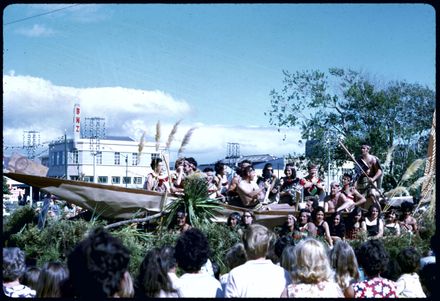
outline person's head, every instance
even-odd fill
[[[373,219],[378,218],[381,210],[380,205],[376,204],[378,203],[374,203],[369,207],[368,212],[368,216]]]
[[[296,246],[292,245],[287,245],[284,249],[281,256],[280,265],[282,267],[287,271],[290,273],[291,273],[296,263],[295,256],[295,250]]]
[[[336,195],[339,190],[340,190],[339,183],[335,181],[333,181],[332,183],[331,181],[330,187],[331,191],[331,195]]]
[[[242,177],[243,177],[244,169],[249,166],[252,166],[252,162],[249,160],[246,159],[244,160],[239,163],[239,167],[237,171],[237,175],[238,174]]]
[[[248,260],[252,260],[261,258],[265,258],[268,252],[270,242],[273,238],[273,233],[264,226],[259,224],[251,224],[247,229],[244,234],[243,238],[243,242]]]
[[[86,238],[78,243],[70,254],[68,255],[67,264],[69,272],[69,282],[74,296],[82,298],[86,298],[100,299],[114,296],[120,289],[120,285],[126,271],[127,271],[130,258],[130,252],[123,244],[120,239],[113,236],[106,230],[102,226],[92,230]]]
[[[288,246],[294,246],[295,244],[294,239],[289,235],[283,235],[276,240],[274,247],[274,252],[278,259],[281,259],[284,249]]]
[[[251,225],[253,223],[254,219],[254,215],[251,210],[246,210],[245,212],[244,210],[242,217],[242,221],[244,225]]]
[[[176,217],[177,224],[179,227],[183,227],[187,222],[187,213],[185,211],[181,210],[177,212]]]
[[[309,175],[313,176],[317,176],[318,170],[318,166],[315,164],[312,163],[308,165],[308,169]]]
[[[323,207],[319,206],[315,208],[312,213],[312,218],[313,222],[318,223],[324,221],[325,215],[325,211]]]
[[[286,221],[286,226],[289,227],[293,227],[295,222],[295,218],[293,213],[289,213],[287,216]]]
[[[271,177],[273,174],[273,167],[271,163],[266,163],[263,168],[262,173],[263,178],[267,179],[271,178]]]
[[[203,169],[203,173],[205,174],[207,182],[210,183],[212,182],[215,176],[214,171],[212,168],[208,167],[207,167]]]
[[[3,249],[3,283],[12,282],[22,277],[25,272],[26,268],[25,259],[25,253],[20,249],[16,247],[8,247]]]
[[[311,221],[311,214],[309,210],[307,209],[301,209],[299,215],[299,222],[301,225],[305,225],[307,223]]]
[[[319,207],[319,201],[317,197],[312,197],[307,200],[305,206],[306,204],[305,208],[312,212],[318,207]]]
[[[36,295],[37,298],[50,298],[61,297],[61,286],[68,277],[68,272],[66,268],[59,262],[47,262],[43,267],[40,273],[37,286]]]
[[[402,214],[403,216],[407,216],[411,214],[414,206],[413,203],[406,201],[405,201],[401,204],[401,208]]]
[[[226,171],[225,168],[225,164],[219,161],[218,160],[215,164],[214,169],[217,175],[224,175]]]
[[[36,291],[37,289],[38,280],[40,273],[40,269],[37,267],[28,267],[25,272],[22,278],[22,281],[20,281],[22,284],[27,286]]]
[[[389,255],[385,248],[382,240],[376,239],[372,239],[365,242],[361,245],[357,254],[358,263],[363,269],[365,273],[369,278],[374,277],[378,275],[385,270],[388,264],[389,259]]]
[[[246,166],[242,171],[241,177],[246,180],[248,180],[252,181],[256,177],[256,173],[254,168],[251,166]]]
[[[343,220],[341,212],[340,211],[338,212],[334,212],[331,217],[331,220],[334,226],[338,226],[343,224]]]
[[[160,158],[156,157],[151,160],[151,164],[150,165],[154,172],[159,173],[161,173],[164,165],[163,164],[163,160]]]
[[[160,263],[163,269],[164,270],[168,272],[175,272],[176,267],[177,269],[177,264],[175,256],[175,248],[172,246],[168,245],[164,245],[160,250],[160,256],[161,260]]]
[[[178,158],[179,159],[176,159],[175,163],[175,167],[176,171],[179,167],[184,167],[185,159],[186,158]]]
[[[246,252],[242,243],[235,243],[237,244],[233,245],[225,255],[225,263],[226,265],[230,270],[240,265],[244,264],[247,260]]]
[[[191,228],[181,234],[177,240],[175,248],[175,255],[178,265],[181,269],[187,273],[195,273],[199,272],[201,268],[207,261],[210,253],[209,244],[206,236],[199,229],[195,228]]]
[[[421,256],[420,254],[415,248],[411,247],[407,247],[399,252],[397,256],[397,260],[400,267],[402,273],[413,273],[417,271],[418,270]]]
[[[362,210],[361,208],[356,206],[349,214],[348,219],[350,222],[351,223],[353,224],[357,222],[360,222],[362,218]]]
[[[227,221],[227,225],[232,228],[234,228],[238,225],[239,225],[241,221],[241,217],[239,213],[237,212],[232,212],[228,217]]]
[[[346,288],[349,286],[352,279],[357,280],[359,279],[358,264],[355,253],[352,247],[347,242],[342,240],[338,240],[329,254],[330,262],[331,266],[336,274],[336,278],[338,283],[342,288]]]
[[[364,154],[368,154],[370,151],[371,147],[368,142],[363,142],[361,145],[361,153]]]
[[[161,290],[168,292],[173,290],[171,282],[168,276],[168,270],[164,269],[161,258],[161,250],[157,247],[148,251],[145,256],[139,268],[138,275],[136,281],[136,293],[138,297],[149,297],[153,298],[158,296]]]
[[[296,178],[296,170],[293,165],[294,164],[287,163],[289,164],[286,164],[284,171],[284,173],[287,177],[292,178]]]
[[[293,283],[318,283],[329,280],[333,275],[333,273],[329,261],[326,248],[321,242],[313,238],[307,238],[300,241],[295,247],[295,263],[291,274]]]
[[[395,222],[397,219],[397,214],[396,210],[392,208],[393,209],[389,209],[386,213],[385,216],[386,222],[391,223]]]
[[[350,185],[352,180],[352,175],[348,173],[344,173],[342,177],[342,184],[345,185]]]
[[[186,158],[185,159],[186,163],[189,163],[190,167],[194,170],[193,171],[197,170],[198,163],[197,162],[193,157],[188,157]]]

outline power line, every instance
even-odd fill
[[[51,14],[65,9],[80,5],[81,4],[74,4],[61,8],[57,9],[47,12],[32,16],[16,20],[9,22],[4,24],[4,26],[20,22],[30,19],[38,17],[45,15]]]

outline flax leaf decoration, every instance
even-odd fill
[[[189,129],[187,133],[185,135],[183,139],[180,147],[178,151],[177,157],[180,157],[181,152],[182,153],[186,146],[189,142],[190,139],[193,132],[196,128],[197,127],[192,127],[194,128]]]
[[[173,140],[178,128],[179,123],[180,125],[181,120],[180,120],[176,122],[173,127],[168,137],[168,139],[166,145],[166,149],[170,149],[169,148]]]

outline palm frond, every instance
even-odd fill
[[[178,151],[177,157],[180,157],[180,155],[184,150],[187,144],[188,144],[193,132],[196,128],[197,127],[192,127],[194,128],[189,129],[185,135],[183,139],[180,147]]]
[[[156,133],[155,137],[156,147],[156,151],[159,151],[160,141],[161,136],[160,121],[158,121],[156,125]]]
[[[401,179],[402,182],[407,180],[423,165],[424,161],[424,159],[417,159],[408,167]]]
[[[393,159],[393,154],[395,147],[395,145],[392,145],[388,150],[386,155],[386,159],[384,163],[384,166],[388,168],[389,168],[390,164]]]
[[[168,139],[166,145],[166,149],[170,149],[169,148],[173,140],[178,128],[179,123],[180,125],[181,120],[180,120],[176,122],[173,127],[168,137]]]
[[[414,182],[410,187],[409,185],[409,190],[414,190],[420,187],[424,181],[428,178],[427,176],[423,176],[421,177]]]
[[[144,146],[144,140],[146,133],[144,130],[141,136],[140,141],[138,145],[138,149],[137,164],[139,164],[141,154],[143,150]]]
[[[390,197],[396,195],[396,194],[403,195],[410,195],[410,194],[406,187],[401,186],[397,186],[397,187],[385,193],[386,198],[387,197]]]

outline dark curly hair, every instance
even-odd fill
[[[411,247],[407,247],[399,252],[397,256],[397,261],[400,267],[402,273],[411,273],[416,272],[419,266],[419,264],[421,256],[420,254],[415,248]]]
[[[71,290],[69,293],[76,297],[93,299],[111,297],[120,289],[120,284],[125,272],[127,271],[130,258],[129,250],[125,247],[119,239],[113,236],[100,226],[89,233],[88,237],[78,243],[74,249],[68,256],[67,264],[70,274],[69,281]]]
[[[357,256],[358,261],[360,265],[363,269],[366,275],[371,278],[378,275],[385,270],[388,264],[389,259],[389,255],[384,246],[382,240],[375,239],[371,239],[361,245],[358,251]]]
[[[25,256],[24,252],[20,249],[16,247],[12,247],[8,248],[4,248],[3,251],[3,282],[11,282],[16,280],[22,276],[25,272],[26,268],[25,260]]]
[[[177,262],[178,266],[184,270],[185,272],[192,273],[198,272],[201,268],[207,261],[209,257],[210,253],[209,244],[207,238],[199,229],[195,228],[191,228],[180,235],[176,243],[175,250],[175,255]]]

